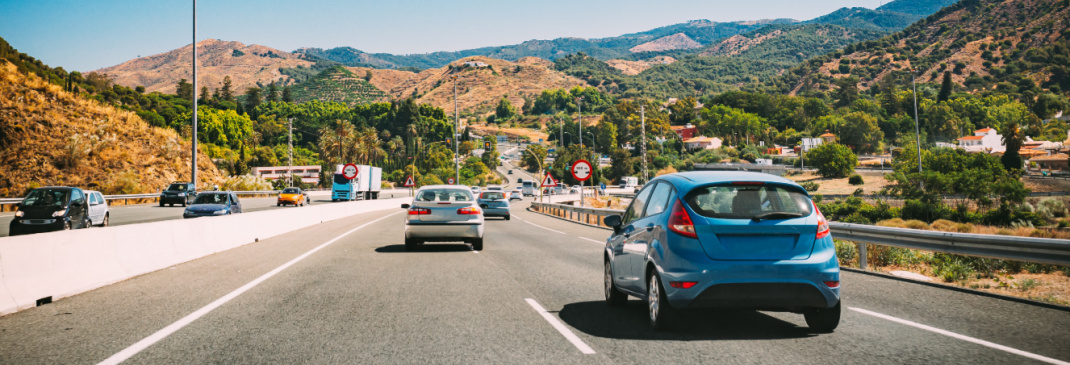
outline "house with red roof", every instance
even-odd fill
[[[998,134],[996,130],[988,126],[987,128],[976,130],[973,136],[966,136],[958,139],[959,147],[964,149],[968,152],[980,152],[987,153],[1004,152],[1006,149],[1002,141],[1002,135]]]

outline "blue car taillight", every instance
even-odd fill
[[[696,231],[693,222],[683,205],[681,201],[677,199],[674,205],[669,218],[668,225],[670,230],[682,236],[693,238],[697,238]]]
[[[818,220],[816,236],[816,239],[820,239],[830,235],[830,228],[827,220],[816,206],[814,203],[814,209],[817,214]]]

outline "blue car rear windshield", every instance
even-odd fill
[[[685,201],[697,214],[712,218],[741,219],[748,219],[770,213],[786,213],[790,215],[809,216],[813,210],[811,200],[802,192],[785,186],[771,185],[718,185],[695,188],[685,197]]]

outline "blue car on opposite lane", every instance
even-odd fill
[[[789,180],[769,174],[731,171],[727,172],[686,172],[660,176],[645,185],[622,216],[609,216],[604,221],[615,230],[605,246],[605,296],[609,305],[623,305],[629,295],[646,299],[650,325],[656,329],[664,329],[685,309],[710,308],[738,308],[802,313],[811,329],[817,332],[831,332],[838,326],[840,315],[839,267],[828,223],[802,187]]]

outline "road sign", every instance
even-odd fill
[[[553,179],[552,175],[548,172],[545,177],[541,185],[543,187],[555,187],[559,184]]]
[[[588,180],[591,176],[592,170],[592,165],[588,161],[580,159],[576,161],[572,166],[570,170],[574,178],[580,181],[584,181]]]
[[[404,182],[403,186],[406,187],[411,187],[415,186],[414,180],[413,176],[408,176],[407,180]]]
[[[358,173],[358,169],[355,164],[349,163],[351,164],[346,164],[343,168],[342,173],[344,178],[351,180],[357,177]]]
[[[601,183],[600,185],[600,189],[605,190],[607,187],[605,183]]]
[[[447,179],[447,184],[450,185],[454,185],[455,183],[455,179],[451,177]]]

